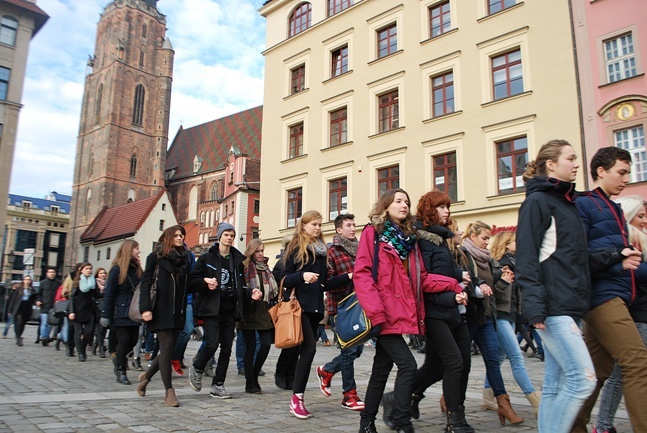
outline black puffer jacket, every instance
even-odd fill
[[[544,323],[546,316],[570,316],[578,319],[584,317],[589,308],[591,288],[587,242],[583,225],[573,200],[574,184],[543,176],[537,176],[526,183],[526,198],[520,207],[516,234],[517,254],[515,273],[516,282],[521,288],[522,296],[523,314],[529,324]]]
[[[518,313],[521,313],[521,295],[519,287],[515,280],[510,284],[499,284],[495,285],[494,292],[497,314],[497,318],[501,319],[505,319],[512,322],[516,322]],[[502,268],[507,265],[514,273],[516,261],[514,254],[506,253],[498,262],[494,261],[497,268]]]
[[[285,258],[284,267],[282,271],[281,278],[285,278],[283,285],[286,290],[284,299],[288,300],[292,289],[296,288],[295,293],[301,307],[304,312],[315,314],[319,314],[323,318],[325,310],[323,299],[323,293],[326,289],[327,275],[327,263],[326,256],[316,256],[310,251],[308,251],[308,256],[305,264],[301,268],[296,261],[296,251]],[[313,272],[319,275],[317,282],[309,284],[306,284],[303,279],[303,272]]]
[[[138,273],[139,269],[139,265],[131,262],[128,271],[126,280],[123,283],[119,284],[120,267],[118,265],[112,266],[109,272],[104,292],[103,309],[100,317],[110,319],[112,325],[117,326],[139,326],[140,324],[131,320],[128,315],[129,308],[135,287],[139,284],[141,277]]]

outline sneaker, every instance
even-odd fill
[[[372,421],[367,422],[363,420],[360,422],[360,426],[359,433],[378,433],[376,428],[374,423],[376,422]]]
[[[360,411],[365,408],[365,404],[361,400],[357,394],[356,389],[353,389],[344,393],[343,399],[341,405],[344,408],[351,410]]]
[[[223,399],[228,399],[232,398],[232,397],[229,392],[225,389],[224,385],[217,385],[215,384],[211,386],[210,396]]]
[[[300,419],[307,419],[313,416],[306,408],[304,404],[303,399],[297,397],[296,394],[293,394],[290,404],[290,412],[296,417]]]
[[[327,397],[331,396],[331,382],[334,375],[333,373],[330,373],[324,370],[324,365],[317,367],[316,371],[319,378],[320,385],[320,389],[323,395]]]
[[[184,372],[182,370],[181,365],[179,360],[171,360],[172,369],[176,375],[181,376],[185,375],[184,374]]]
[[[189,382],[192,389],[197,392],[201,391],[202,387],[202,382],[201,384],[202,376],[202,372],[198,371],[193,365],[191,365],[189,371]]]

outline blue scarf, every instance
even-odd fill
[[[88,292],[96,287],[95,277],[91,275],[87,276],[81,275],[79,281],[79,289],[84,293],[88,293]]]

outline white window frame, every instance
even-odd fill
[[[611,83],[636,76],[638,72],[636,49],[636,45],[634,41],[634,33],[630,31],[604,40],[602,43],[603,56],[605,67],[605,74],[607,83]],[[610,43],[615,43],[617,49],[618,55],[610,59],[607,56]],[[624,54],[624,49],[631,51]],[[610,71],[610,67],[614,68],[613,72]],[[630,40],[626,40],[628,36]]]
[[[631,127],[614,130],[613,135],[614,146],[627,150],[631,155],[632,160],[631,171],[631,182],[640,182],[647,181],[647,150],[645,146],[644,124],[638,124]],[[618,134],[627,133],[625,137],[618,141]]]
[[[310,49],[307,49],[284,60],[285,74],[284,92],[285,98],[294,97],[305,92],[309,89],[310,75]],[[292,93],[291,88],[292,70],[303,64],[305,69],[304,89],[296,93]]]
[[[353,71],[354,56],[353,55],[353,36],[354,28],[350,28],[334,36],[323,41],[323,48],[324,46],[323,55],[324,55],[323,64],[326,69],[324,75],[324,83],[328,80],[335,79],[345,75]],[[348,70],[340,75],[332,77],[332,53],[344,46],[348,46]]]

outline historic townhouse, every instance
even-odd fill
[[[452,212],[462,226],[478,218],[496,226],[515,225],[518,207],[524,197],[524,185],[521,177],[525,164],[544,142],[553,138],[568,139],[578,150],[581,146],[575,64],[568,3],[503,0],[420,0],[397,3],[385,0],[334,0],[311,2],[295,0],[268,0],[259,11],[267,20],[262,156],[261,231],[270,257],[279,250],[281,237],[290,232],[303,210],[318,209],[324,216],[324,233],[333,234],[332,220],[341,212],[353,212],[361,225],[381,192],[399,186],[411,193],[413,209],[422,193],[434,188],[447,192],[453,201]]]

